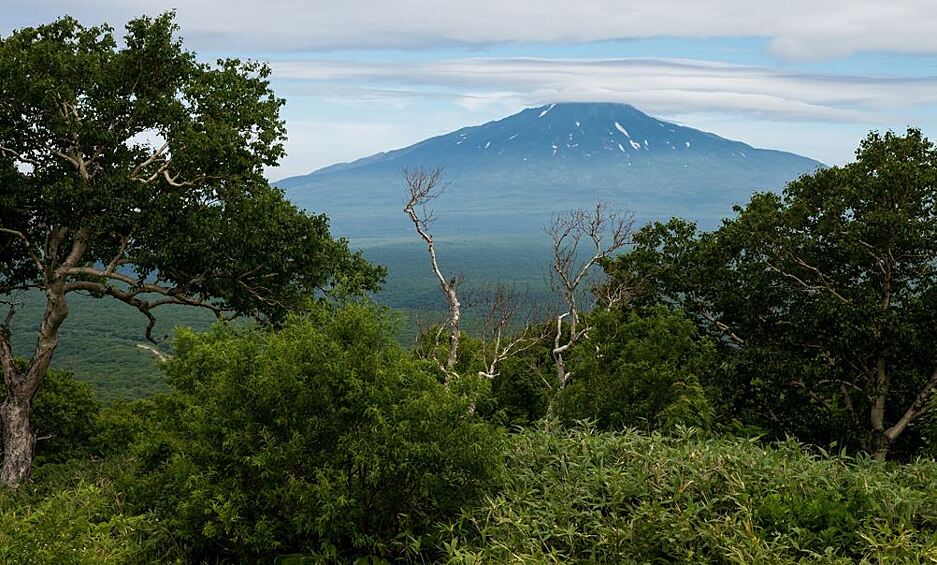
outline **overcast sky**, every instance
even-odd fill
[[[613,101],[630,103],[653,115],[756,145],[793,151],[834,165],[850,160],[860,138],[871,129],[903,129],[910,124],[937,138],[937,0],[575,0],[269,0],[265,1],[223,0],[116,0],[48,1],[0,0],[0,34],[70,14],[88,25],[107,22],[119,29],[131,17],[175,8],[186,45],[207,60],[227,55],[267,60],[274,70],[274,89],[288,101],[283,113],[289,129],[288,157],[269,175],[276,179],[416,142],[426,137],[500,118],[529,106],[558,101]]]

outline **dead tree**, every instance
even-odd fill
[[[549,324],[541,323],[532,305],[526,292],[520,293],[513,286],[499,285],[482,293],[485,310],[485,318],[483,326],[483,344],[482,352],[484,368],[478,375],[493,380],[498,374],[498,367],[505,359],[528,350],[546,337]]]
[[[544,232],[552,239],[554,257],[550,279],[551,288],[560,295],[565,311],[557,314],[554,343],[552,352],[556,367],[559,388],[563,388],[571,376],[566,367],[564,355],[591,328],[581,325],[580,314],[592,286],[587,282],[596,265],[608,258],[628,243],[633,227],[633,216],[617,214],[610,210],[608,203],[600,202],[591,209],[577,209],[563,215],[555,214]],[[624,296],[623,292],[607,292],[607,299],[617,299]],[[581,244],[589,246],[582,250]]]
[[[458,357],[461,317],[461,306],[457,291],[462,277],[447,277],[439,267],[434,239],[429,230],[430,226],[434,219],[433,213],[427,206],[429,202],[438,196],[441,191],[441,169],[437,168],[427,171],[422,168],[412,169],[404,168],[403,172],[406,186],[409,196],[404,212],[409,216],[417,232],[426,244],[433,271],[437,278],[448,305],[448,316],[443,328],[449,327],[448,353],[445,364],[441,367],[445,373],[447,383],[454,374],[454,370]]]

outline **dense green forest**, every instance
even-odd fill
[[[56,355],[55,367],[71,371],[77,379],[91,384],[100,399],[108,404],[114,401],[144,398],[168,390],[164,373],[159,369],[156,358],[147,348],[153,346],[145,337],[146,318],[122,303],[77,295],[70,302],[69,323],[64,326]],[[499,282],[529,290],[529,298],[540,303],[556,301],[547,284],[550,250],[548,239],[515,238],[509,240],[479,237],[470,239],[439,238],[441,261],[454,272],[466,274],[466,288],[482,289]],[[370,262],[386,266],[387,276],[384,287],[372,295],[374,301],[393,309],[401,316],[401,322],[395,329],[396,338],[404,345],[412,345],[417,339],[420,326],[445,320],[445,305],[427,262],[425,249],[416,241],[384,241],[362,240],[353,242]],[[13,350],[24,356],[33,346],[46,299],[40,292],[15,293],[10,298],[19,304],[13,340]],[[177,326],[206,330],[216,319],[210,312],[170,306],[159,316],[154,332],[157,336],[172,336]],[[466,324],[473,329],[482,323],[482,306],[470,304],[466,311]],[[167,339],[155,347],[167,352],[171,340]]]
[[[61,340],[56,352],[55,367],[73,372],[77,379],[90,384],[101,401],[108,404],[114,401],[145,398],[168,390],[164,373],[160,370],[156,356],[147,348],[156,347],[161,351],[169,351],[169,341],[164,341],[157,346],[147,341],[144,335],[146,319],[124,304],[85,296],[76,296],[71,302],[70,323],[63,328]],[[10,296],[19,305],[13,341],[13,350],[19,355],[26,355],[35,345],[35,338],[45,304],[44,296],[37,291]],[[160,319],[155,329],[158,335],[172,335],[177,327],[208,329],[215,319],[210,313],[186,308],[168,310]]]
[[[825,563],[937,561],[937,422],[933,420],[937,371],[937,148],[918,131],[871,133],[861,142],[854,162],[801,177],[780,193],[758,193],[710,232],[679,218],[637,227],[602,204],[555,216],[546,228],[547,245],[504,268],[487,259],[515,257],[502,246],[434,239],[414,214],[416,247],[377,249],[403,267],[389,272],[329,233],[327,219],[300,211],[264,181],[261,170],[281,157],[284,132],[265,66],[233,60],[204,65],[183,49],[171,14],[131,21],[120,45],[109,28],[85,28],[69,18],[0,38],[0,134],[0,280],[4,309],[0,348],[4,380],[0,558],[3,563],[282,562],[564,563],[568,562]],[[434,176],[421,170],[409,177],[412,203],[427,202]],[[481,281],[539,285],[526,296],[509,286],[460,284],[459,270]],[[174,152],[127,141],[156,128]],[[473,248],[475,263],[445,263],[445,249]],[[425,307],[432,319],[414,333],[415,312]]]

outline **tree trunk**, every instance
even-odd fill
[[[888,436],[884,433],[876,431],[873,431],[872,444],[873,442],[872,451],[873,458],[878,461],[885,461],[887,458],[891,444],[891,441]]]
[[[897,439],[915,420],[928,412],[931,398],[937,385],[937,369],[935,369],[926,383],[918,392],[913,402],[897,422],[887,429],[881,431],[879,436],[879,430],[875,430],[877,435],[874,456],[878,460],[883,460],[887,457],[889,448]]]
[[[46,290],[47,304],[41,323],[34,353],[26,369],[22,371],[17,369],[10,343],[8,327],[3,328],[0,344],[4,379],[6,387],[6,399],[0,407],[0,422],[3,426],[4,452],[3,463],[0,469],[0,484],[13,490],[29,477],[35,449],[35,436],[29,423],[33,399],[48,371],[55,350],[58,344],[58,331],[68,314],[64,282],[60,277],[48,283]]]
[[[567,371],[564,358],[563,353],[572,347],[576,341],[577,335],[578,313],[575,308],[575,304],[572,295],[568,295],[567,300],[571,310],[558,316],[557,317],[556,335],[552,352],[556,367],[558,386],[561,391],[565,387],[569,379],[570,375]],[[561,344],[563,333],[563,319],[567,317],[570,319],[570,334],[565,344]]]
[[[568,376],[566,371],[565,362],[561,353],[555,353],[554,356],[557,374],[558,387],[561,391],[565,387]]]
[[[30,421],[30,415],[32,402],[32,398],[23,398],[8,390],[8,395],[0,408],[0,423],[2,421],[4,446],[3,463],[0,473],[0,483],[7,488],[14,489],[29,477],[35,448],[35,435],[31,428]]]
[[[873,392],[871,396],[870,419],[872,442],[871,450],[874,458],[881,461],[885,461],[891,442],[885,431],[885,421],[886,407],[890,385],[890,380],[884,358],[878,358],[875,368],[873,386]]]
[[[456,282],[454,280],[443,286],[449,305],[450,317],[449,321],[451,330],[449,340],[449,349],[446,363],[447,375],[447,382],[458,361],[458,352],[460,333],[461,311],[456,289]]]
[[[886,406],[890,385],[890,380],[884,358],[880,358],[877,362],[874,377],[874,388],[871,397],[872,403],[870,411],[870,424],[875,433],[879,434],[883,434],[885,430],[884,420],[885,421]]]

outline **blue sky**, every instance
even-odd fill
[[[159,1],[109,0],[11,2],[0,0],[0,32],[41,23],[67,13],[90,25],[106,21],[118,28],[131,17],[175,8],[186,45],[205,59],[235,55],[269,61],[274,71],[273,88],[288,101],[283,113],[289,129],[288,156],[270,175],[274,179],[402,146],[461,127],[501,118],[529,106],[559,101],[614,101],[630,103],[651,114],[758,146],[790,150],[834,165],[850,160],[860,138],[872,129],[903,129],[910,124],[937,138],[937,4],[932,0],[786,0],[680,0],[632,1],[420,0],[270,0],[256,3],[242,0]]]

